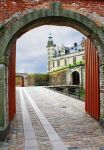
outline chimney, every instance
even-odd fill
[[[77,45],[77,43],[74,43],[74,47],[78,46]]]

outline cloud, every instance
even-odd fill
[[[76,42],[80,43],[83,36],[81,33],[69,27],[45,25],[36,28],[22,35],[17,41],[16,50],[17,50],[16,65],[16,72],[32,72],[36,73],[43,72],[47,72],[47,52],[46,47],[48,39],[48,38],[50,31],[53,37],[53,40],[56,45],[61,46],[62,42],[65,46],[72,46],[74,42]]]
[[[42,55],[38,56],[34,58],[30,59],[26,59],[28,60],[22,62],[21,60],[17,65],[17,68],[19,68],[19,72],[23,72],[34,73],[41,73],[39,72],[44,73],[48,72],[47,71],[47,55]]]

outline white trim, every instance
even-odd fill
[[[39,150],[38,145],[35,134],[33,128],[31,121],[29,116],[28,111],[26,107],[25,100],[22,93],[22,88],[19,88],[20,94],[21,106],[22,110],[23,124],[24,129],[25,141],[25,150],[28,150],[32,148],[33,149],[34,147],[34,150]]]

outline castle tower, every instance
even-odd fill
[[[53,67],[53,59],[56,55],[56,44],[53,43],[53,38],[50,32],[48,39],[47,46],[46,46],[48,54],[48,72],[52,71]]]

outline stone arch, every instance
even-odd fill
[[[16,73],[16,77],[20,77],[21,79],[21,86],[24,87],[28,86],[28,74],[26,73]]]
[[[4,103],[6,104],[5,100],[7,100],[7,93],[3,90],[7,88],[6,85],[6,81],[5,76],[7,76],[8,67],[9,57],[10,59],[11,45],[13,45],[15,43],[17,38],[18,38],[24,33],[35,27],[37,27],[45,24],[52,25],[69,26],[74,28],[79,31],[92,40],[95,45],[97,49],[98,54],[101,60],[103,61],[104,55],[103,51],[104,49],[104,29],[86,16],[74,11],[64,9],[61,7],[61,3],[52,3],[50,7],[50,8],[37,9],[35,10],[27,11],[26,14],[22,15],[21,14],[16,17],[14,17],[15,21],[13,23],[10,19],[10,23],[8,28],[5,28],[6,25],[5,24],[0,33],[0,72],[2,76],[2,82],[0,82],[0,87],[2,87],[0,95],[0,101],[2,98],[2,102],[1,105],[2,110],[0,113],[0,127],[4,128],[2,129],[4,130],[0,131],[0,135],[2,135],[2,131],[4,136],[5,136],[8,126],[8,122],[9,122],[8,118],[5,118],[8,116],[5,116],[5,111],[7,108],[4,109]],[[13,119],[13,115],[15,114],[11,114]],[[14,111],[13,113],[15,113],[15,109]]]
[[[18,86],[24,87],[24,77],[19,75],[16,75],[16,78],[20,78],[21,79],[19,83],[18,82]]]
[[[78,71],[73,71],[71,75],[72,77],[72,84],[75,85],[79,85],[80,83],[80,75]]]

